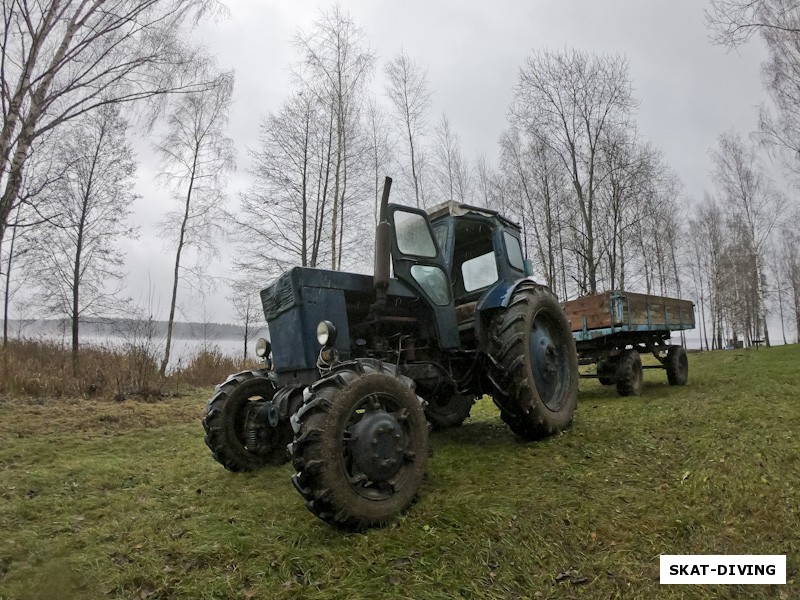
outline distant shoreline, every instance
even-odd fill
[[[125,338],[146,336],[159,338],[166,336],[168,322],[157,320],[152,321],[132,319],[92,318],[81,321],[80,329],[81,335],[86,337],[109,336]],[[173,338],[195,340],[232,339],[243,337],[245,329],[238,325],[223,323],[205,323],[176,321],[173,325]],[[43,335],[48,337],[70,335],[70,321],[66,319],[8,319],[9,334],[14,337],[33,337]]]

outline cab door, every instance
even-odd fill
[[[442,251],[436,243],[428,216],[423,210],[394,204],[389,204],[389,220],[392,230],[392,259],[394,275],[417,292],[429,305],[434,316],[436,331],[440,347],[444,349],[459,348],[459,336],[451,283],[446,270]]]

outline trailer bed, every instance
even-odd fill
[[[688,377],[688,361],[684,347],[671,345],[672,331],[686,330],[695,328],[694,306],[691,301],[622,291],[612,291],[565,302],[563,306],[575,340],[579,363],[583,365],[596,364],[595,373],[582,373],[581,377],[597,378],[604,385],[617,385],[618,394],[625,396],[641,394],[643,369],[657,368],[666,370],[670,385],[685,385]],[[658,361],[658,365],[642,365],[640,353],[651,353]]]
[[[577,343],[622,333],[645,332],[666,332],[691,329],[695,328],[694,307],[692,301],[621,291],[613,291],[580,298],[562,303]]]

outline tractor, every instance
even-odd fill
[[[570,425],[576,407],[579,375],[575,342],[563,309],[551,291],[530,278],[530,264],[523,257],[519,226],[492,210],[449,201],[425,211],[388,202],[392,178],[385,179],[376,231],[374,276],[295,266],[260,293],[270,336],[255,343],[265,368],[232,375],[209,400],[204,418],[205,440],[215,459],[230,471],[247,471],[290,459],[296,471],[291,480],[312,514],[342,529],[359,530],[384,524],[413,503],[427,474],[429,430],[461,426],[477,397],[490,394],[511,431],[528,441],[559,433]]]

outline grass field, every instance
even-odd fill
[[[505,428],[488,399],[480,400],[464,427],[431,436],[433,449],[428,481],[417,504],[385,529],[345,535],[311,516],[290,483],[290,465],[245,475],[230,474],[213,461],[203,442],[200,420],[209,389],[158,403],[4,398],[0,402],[0,599],[50,598],[534,598],[800,598],[800,346],[691,355],[688,387],[669,388],[663,372],[646,371],[643,397],[624,399],[593,381],[583,381],[574,426],[565,434],[538,443],[521,443]],[[788,578],[786,586],[659,586],[659,554],[787,554]]]

